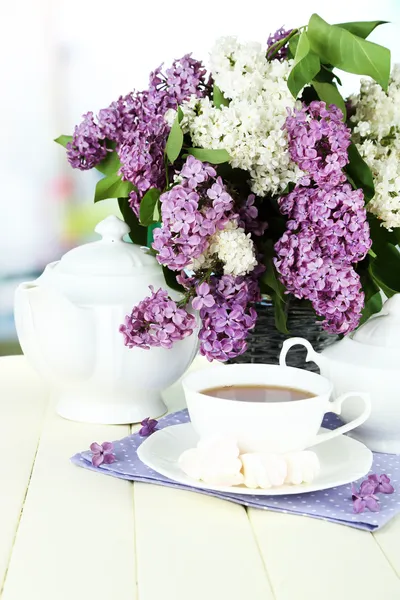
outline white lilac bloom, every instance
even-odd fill
[[[267,60],[262,45],[251,43],[241,44],[234,38],[222,38],[216,45],[211,54],[211,70],[216,83],[227,98],[231,98],[229,106],[216,107],[208,97],[201,99],[193,97],[182,105],[184,116],[181,124],[185,132],[189,132],[194,146],[210,149],[225,148],[231,156],[231,165],[249,172],[252,192],[262,196],[268,193],[279,194],[292,182],[296,182],[301,176],[302,172],[289,156],[287,133],[284,127],[287,115],[287,108],[293,109],[296,103],[287,87],[287,80],[293,61]]]
[[[219,230],[210,238],[210,242],[206,251],[194,260],[190,266],[194,271],[211,267],[217,259],[222,262],[224,275],[243,276],[253,271],[257,263],[254,244],[251,238],[251,234],[246,234],[243,228],[239,227],[236,221],[229,221],[223,230]]]
[[[367,210],[374,214],[382,221],[384,226],[389,229],[400,226],[400,66],[396,64],[392,72],[387,93],[375,82],[363,79],[361,83],[360,94],[351,98],[355,113],[351,119],[355,125],[353,132],[353,138],[361,155],[370,167],[374,178],[375,190],[375,196],[367,206]]]

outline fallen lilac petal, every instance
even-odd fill
[[[365,497],[365,504],[368,509],[373,512],[378,512],[380,509],[378,500],[375,496]]]
[[[92,462],[93,466],[98,467],[104,462],[104,458],[105,458],[103,454],[94,454],[92,457]]]
[[[114,454],[110,453],[106,454],[104,454],[103,459],[103,463],[106,464],[111,464],[115,462],[116,461],[116,457]]]
[[[103,442],[102,447],[103,452],[106,453],[107,453],[113,450],[113,444],[110,442]]]
[[[357,514],[364,512],[366,505],[365,501],[360,498],[356,498],[353,502],[353,512]]]
[[[156,430],[158,423],[159,422],[155,419],[150,419],[150,417],[148,417],[141,422],[142,427],[139,431],[139,435],[146,437],[152,434]]]
[[[102,446],[96,442],[93,442],[90,446],[90,450],[94,453],[100,453],[102,450]]]

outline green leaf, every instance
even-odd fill
[[[371,260],[370,269],[370,273],[374,281],[384,292],[389,298],[396,293],[400,292],[400,253],[394,245],[390,244],[386,244],[385,246],[381,247],[378,254],[375,259]]]
[[[231,157],[228,152],[224,149],[212,149],[192,148],[188,148],[187,152],[203,162],[208,162],[212,164],[220,164],[229,161]]]
[[[294,58],[296,54],[297,46],[299,42],[300,36],[300,34],[297,34],[289,40],[289,54],[290,52],[292,58]]]
[[[315,13],[310,18],[307,32],[312,50],[319,55],[321,62],[330,64],[347,72],[370,76],[386,90],[387,89],[390,72],[390,51],[385,47],[369,42],[345,29],[334,25],[330,25]]]
[[[179,108],[175,119],[170,131],[167,141],[165,150],[169,161],[173,164],[178,157],[181,151],[183,144],[183,133],[180,126],[180,119]]]
[[[355,144],[351,143],[348,149],[349,164],[345,168],[346,173],[349,175],[357,188],[362,188],[364,192],[364,197],[367,204],[373,197],[375,193],[373,178],[371,170],[359,153]]]
[[[279,299],[283,301],[285,297],[285,289],[279,280],[277,274],[275,267],[273,263],[272,256],[267,256],[264,261],[266,268],[261,278],[263,282],[272,290],[273,290]]]
[[[146,246],[147,240],[147,232],[146,228],[140,225],[139,221],[129,204],[129,198],[118,198],[118,204],[124,220],[131,229],[129,236],[133,243],[137,244],[141,246]]]
[[[66,148],[67,144],[72,141],[73,137],[74,136],[68,135],[59,135],[61,136],[57,137],[54,141],[59,144],[65,148]]]
[[[345,102],[337,88],[336,84],[332,83],[324,82],[313,80],[312,83],[313,86],[318,95],[319,99],[325,102],[327,106],[334,104],[342,111],[343,115],[343,119],[345,122],[347,113],[346,109]]]
[[[157,201],[154,207],[153,216],[153,222],[159,222],[161,219],[160,203],[161,202]]]
[[[299,30],[296,28],[290,31],[284,38],[278,40],[268,47],[266,54],[266,58],[269,60],[273,60],[276,56],[280,49],[289,43],[290,39],[294,37],[298,34]]]
[[[323,64],[321,64],[321,68],[320,72],[316,75],[315,79],[319,82],[326,83],[332,83],[334,78],[337,82],[340,85],[342,85],[341,79],[339,78],[337,74],[333,72],[333,68]]]
[[[379,286],[374,282],[368,269],[363,269],[359,272],[365,299],[364,306],[359,324],[360,326],[365,322],[374,314],[380,311],[382,307],[382,297]],[[368,257],[364,262],[368,263],[371,259]]]
[[[282,300],[278,295],[273,292],[270,293],[271,299],[274,306],[274,310],[275,324],[277,329],[282,333],[287,335],[290,333],[287,327],[287,315],[286,304],[285,300]]]
[[[345,29],[355,35],[360,37],[364,39],[368,37],[369,35],[377,26],[388,23],[387,21],[363,21],[359,22],[351,22],[335,24],[339,27]]]
[[[128,197],[130,192],[135,189],[131,182],[126,181],[122,181],[120,176],[116,174],[112,175],[109,175],[98,181],[96,186],[95,193],[94,202],[112,198]]]
[[[230,101],[223,94],[219,87],[214,83],[213,88],[213,102],[216,108],[220,108],[222,106],[228,106]]]
[[[141,225],[146,226],[151,225],[154,221],[153,217],[155,208],[159,199],[161,193],[158,188],[150,188],[145,194],[142,199],[140,203],[140,221]]]
[[[114,152],[108,152],[106,157],[96,166],[96,169],[105,175],[113,175],[117,173],[120,169],[121,165],[117,152],[113,151]]]
[[[368,213],[367,216],[370,229],[370,234],[372,241],[372,249],[375,254],[379,255],[381,251],[385,252],[387,244],[391,244],[395,246],[398,244],[396,230],[389,231],[388,229],[382,226],[382,222],[374,215],[372,213]]]
[[[171,270],[164,266],[162,266],[163,273],[166,284],[171,288],[176,291],[184,293],[184,289],[182,285],[181,285],[177,282],[176,278],[179,273]]]
[[[396,239],[395,245],[400,245],[400,227],[397,227],[392,229],[392,234],[394,235],[395,241]]]
[[[311,50],[306,31],[303,31],[300,36],[295,55],[294,64],[289,75],[287,84],[290,91],[295,99],[306,84],[307,85],[315,76],[320,70],[320,61],[318,55]]]

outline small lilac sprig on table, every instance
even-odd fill
[[[373,474],[368,476],[368,479],[363,481],[360,486],[359,491],[353,483],[352,486],[353,511],[357,514],[363,513],[366,508],[372,512],[378,512],[380,509],[379,502],[379,498],[375,495],[379,493],[390,494],[394,492],[394,488],[390,483],[390,478],[385,474],[379,475]]]
[[[150,417],[146,417],[141,423],[142,427],[139,431],[139,435],[143,436],[141,437],[146,437],[151,435],[157,429],[158,421],[155,419],[151,419]]]
[[[102,464],[111,464],[116,461],[116,457],[113,451],[113,444],[110,442],[104,442],[101,444],[96,443],[98,442],[94,442],[90,445],[90,449],[92,452],[92,462],[93,466],[98,467]]]

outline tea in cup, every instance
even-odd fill
[[[300,451],[343,434],[362,424],[370,416],[371,406],[369,395],[361,392],[349,392],[330,402],[333,387],[331,382],[323,376],[304,370],[286,366],[255,364],[220,365],[218,367],[189,373],[182,382],[192,426],[201,438],[228,437],[235,439],[242,453],[283,453]],[[348,397],[359,397],[363,400],[364,408],[360,415],[348,423],[334,430],[318,433],[324,416],[328,412],[340,413],[342,404]]]

